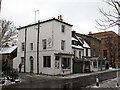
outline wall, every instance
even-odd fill
[[[61,69],[57,70],[56,68],[55,70],[55,54],[58,53],[70,53],[70,54],[72,53],[71,40],[71,26],[70,26],[66,24],[63,25],[65,25],[65,31],[63,34],[61,31],[61,25],[64,23],[59,22],[55,20],[51,20],[53,21],[50,21],[43,23],[40,24],[40,32],[39,36],[40,34],[39,45],[40,50],[39,53],[39,68],[40,66],[39,71],[40,73],[53,75],[58,74],[62,74]],[[33,72],[36,73],[37,73],[37,32],[36,28],[39,26],[35,25],[37,26],[34,25],[34,26],[27,27],[27,34],[26,51],[26,72],[30,72],[30,56],[31,56],[35,59],[33,60],[34,65]],[[21,43],[24,42],[25,42],[25,28],[20,30],[19,29],[18,40],[18,54],[17,58],[14,59],[14,65],[13,63],[14,68],[18,68],[19,64],[21,61],[21,57],[24,57],[24,51],[21,50]],[[43,56],[51,56],[51,68],[43,68]],[[42,40],[45,39],[47,40],[47,49],[45,50],[43,50],[43,45]],[[65,50],[61,50],[61,40],[65,40]],[[52,41],[51,46],[48,46],[48,39],[51,39]],[[35,50],[31,51],[30,48],[30,43],[33,43],[33,49]],[[71,73],[72,73],[72,69],[70,70],[65,72],[66,74]],[[72,66],[72,59],[70,56],[71,60],[71,68]],[[24,66],[22,66],[22,71],[24,70]]]

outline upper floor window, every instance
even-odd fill
[[[24,41],[23,43],[22,41],[21,47],[22,51],[24,51],[25,45]]]
[[[33,43],[30,43],[30,49],[33,50]]]
[[[65,30],[65,25],[62,25],[61,28],[61,32],[63,32],[64,34]]]
[[[61,40],[61,50],[65,50],[65,40]]]
[[[42,41],[43,45],[43,49],[46,49],[46,39],[43,39]]]
[[[78,42],[74,40],[72,40],[72,45],[74,45],[78,46]]]
[[[86,48],[86,56],[88,56],[88,48]]]

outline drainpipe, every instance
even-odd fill
[[[73,74],[74,72],[74,65],[75,55],[75,51],[74,49],[74,53],[73,64]]]
[[[26,71],[26,47],[27,35],[27,28],[25,28],[25,40],[24,53],[24,74]]]
[[[37,40],[37,74],[39,74],[39,35],[40,25],[40,21],[38,19],[38,27]]]

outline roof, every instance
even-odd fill
[[[72,37],[72,40],[77,41],[78,41],[76,38]]]
[[[31,24],[21,27],[17,28],[17,30],[18,30],[32,26],[39,24],[45,23],[46,22],[53,21],[54,20],[62,23],[70,26],[74,26],[72,25],[67,23],[62,21],[63,20],[55,19],[57,18],[53,18],[51,19],[45,20],[35,23]]]
[[[84,39],[84,42],[83,47],[87,48],[91,48]]]
[[[99,39],[91,35],[84,34],[76,33],[77,36],[82,35],[82,36],[86,36],[86,37],[94,39],[100,42],[101,42]]]
[[[77,47],[76,45],[72,45],[73,48],[79,48],[79,49],[83,49],[83,46],[84,48],[90,48],[90,46],[87,44],[87,42],[82,38],[78,36],[76,36],[76,38],[72,37],[72,40],[80,42],[80,44]],[[77,39],[76,39],[77,38]],[[81,46],[82,45],[82,46]]]
[[[9,54],[13,52],[17,47],[18,46],[12,46],[14,47],[9,47],[3,48],[1,49],[0,54]]]
[[[103,34],[112,33],[117,34],[113,31],[105,31],[103,32],[93,33],[93,35],[99,34]]]
[[[83,46],[85,48],[90,48],[90,47],[84,39],[80,37],[76,36],[79,41]]]
[[[72,45],[73,48],[82,49],[83,49],[83,47],[79,45],[78,46],[74,45]]]

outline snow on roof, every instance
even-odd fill
[[[76,38],[72,37],[72,40],[78,41]]]
[[[87,48],[91,48],[84,39],[84,42],[83,47]]]
[[[0,54],[8,54],[14,51],[17,47],[18,46],[12,46],[14,47],[9,47],[3,48],[0,50]]]
[[[72,45],[72,47],[80,49],[83,49],[83,47],[79,45],[78,46],[74,45]]]
[[[83,46],[85,48],[90,48],[90,47],[84,39],[80,37],[76,36],[79,41]]]

